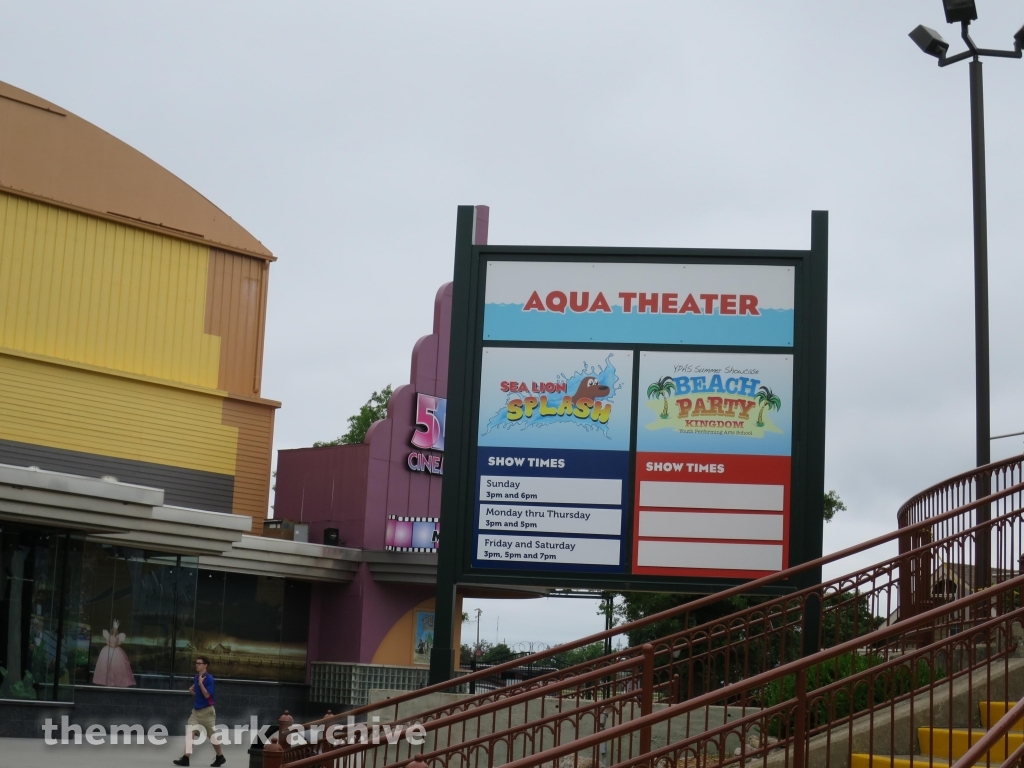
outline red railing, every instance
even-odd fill
[[[574,754],[575,764],[591,747],[604,749],[590,758],[607,765],[612,757],[625,766],[641,756],[696,760],[728,763],[728,746],[735,740],[744,760],[807,743],[825,726],[798,713],[833,712],[823,697],[848,697],[848,722],[915,697],[941,680],[952,684],[977,666],[961,663],[963,654],[985,651],[988,662],[1008,656],[1012,643],[1006,600],[1019,602],[1022,471],[1021,459],[1012,459],[959,476],[917,495],[899,511],[900,530],[801,566],[533,656],[533,662],[622,633],[638,634],[670,619],[683,629],[599,659],[478,696],[460,696],[433,708],[419,705],[425,695],[465,690],[473,675],[301,726],[306,741],[267,754],[268,767],[279,759],[294,767],[378,768],[407,762],[421,750],[429,764],[449,766],[537,765]],[[800,575],[824,565],[834,565],[895,540],[899,542],[899,555],[710,622],[698,624],[699,612],[718,601],[757,589],[798,581]],[[362,736],[340,721],[371,713],[383,723],[420,723],[426,734],[424,745],[352,743]],[[996,654],[991,643],[971,645],[979,628],[1000,640]],[[881,679],[884,702],[860,701],[861,689],[874,691]],[[973,591],[980,572],[997,585],[979,596]],[[488,676],[523,663],[522,658],[475,674]],[[750,733],[757,732],[765,743],[747,751]],[[930,687],[922,688],[918,677],[923,673]],[[977,555],[987,549],[987,566]]]
[[[939,705],[956,700],[957,694],[968,701],[964,711],[981,701],[1010,695],[1012,675],[1023,670],[1009,655],[1015,651],[1012,625],[1024,616],[1024,607],[997,612],[999,597],[1024,587],[1024,576],[1018,576],[995,588],[995,594],[978,593],[922,614],[699,697],[510,763],[507,768],[525,768],[570,759],[563,764],[578,765],[598,758],[600,745],[607,745],[608,765],[618,768],[689,765],[722,766],[777,763],[792,767],[848,765],[854,751],[888,757],[918,753],[921,727],[938,736],[930,746],[932,753],[950,752],[954,727],[979,732],[970,718],[958,723],[956,707]],[[672,724],[727,705],[740,715],[728,723],[679,738],[673,737]],[[665,745],[646,752],[629,750],[629,744],[641,730],[649,730]],[[924,627],[945,629],[945,638],[917,648],[915,639]],[[998,615],[985,620],[970,619],[994,609]],[[861,743],[855,738],[860,727]]]

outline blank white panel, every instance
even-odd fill
[[[749,514],[721,512],[640,511],[639,532],[640,537],[730,539],[765,541],[782,541],[784,537],[784,516],[771,514]]]
[[[784,511],[784,486],[778,485],[641,481],[640,486],[640,506],[649,507],[780,511]]]
[[[622,479],[600,479],[523,476],[492,476],[482,475],[480,479],[480,500],[495,503],[508,502],[513,503],[530,502],[567,504],[621,505],[622,501]]]
[[[760,571],[778,571],[783,569],[783,545],[765,544],[746,544],[641,540],[639,544],[637,566],[688,569],[714,569]]]

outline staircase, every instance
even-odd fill
[[[404,766],[439,768],[629,768],[806,767],[861,768],[876,766],[1015,764],[1024,752],[1023,708],[1007,710],[1024,695],[1024,660],[1021,549],[1024,538],[1024,456],[967,472],[919,493],[899,510],[896,531],[817,560],[531,657],[531,663],[542,667],[550,656],[674,618],[683,630],[593,661],[485,693],[467,694],[472,681],[524,663],[520,660],[298,727],[283,717],[281,731],[294,731],[290,744],[270,744],[264,751],[264,768],[386,768]],[[349,715],[369,717],[371,723],[423,727],[425,743],[375,741],[344,722]],[[699,610],[724,598],[757,590],[777,596],[713,622],[698,623]],[[825,567],[845,575],[820,582],[810,577]],[[875,565],[859,565],[877,551]],[[896,544],[896,556],[882,556]]]
[[[922,768],[926,766],[946,766],[964,757],[970,748],[977,745],[991,727],[1004,717],[1016,702],[990,702],[984,701],[979,704],[978,713],[981,728],[964,727],[958,728],[923,726],[919,728],[917,736],[920,753],[913,755],[897,755],[893,757],[855,753],[851,757],[851,768]],[[970,765],[999,765],[1024,746],[1024,718],[1018,718],[987,752]]]

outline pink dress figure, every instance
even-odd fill
[[[120,645],[125,639],[125,633],[118,633],[119,622],[114,619],[112,631],[103,630],[103,635],[106,641],[106,646],[100,651],[93,677],[93,685],[116,687],[131,687],[136,685],[136,681],[132,671],[129,659]]]

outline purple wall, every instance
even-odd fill
[[[452,291],[451,283],[441,286],[435,297],[432,333],[419,339],[412,352],[410,383],[396,388],[389,402],[387,417],[371,426],[363,445],[283,450],[278,453],[274,516],[310,524],[310,542],[322,542],[323,528],[336,526],[346,546],[372,550],[383,550],[388,515],[439,517],[442,476],[409,470],[407,459],[414,448],[409,441],[415,429],[415,406],[417,392],[446,398]],[[369,663],[388,630],[410,609],[434,595],[434,585],[375,583],[365,563],[349,585],[318,584],[313,588],[308,659]]]
[[[449,282],[439,289],[435,298],[433,333],[418,340],[413,349],[409,384],[398,387],[390,399],[387,418],[371,426],[366,439],[370,447],[370,462],[367,489],[367,514],[365,548],[383,549],[387,515],[439,517],[442,480],[440,475],[410,471],[406,458],[414,449],[410,442],[415,426],[415,409],[417,392],[446,398],[452,286]]]
[[[397,621],[416,605],[434,596],[434,585],[386,583],[378,583],[373,580],[367,565],[363,564],[352,583],[347,585],[315,584],[312,591],[310,632],[308,648],[309,661],[336,661],[370,663],[383,638]]]
[[[319,543],[323,542],[323,528],[338,527],[341,541],[348,547],[362,548],[367,508],[366,499],[367,468],[371,446],[360,444],[317,448],[283,450],[279,452],[275,496],[275,517],[309,523],[309,542]]]

